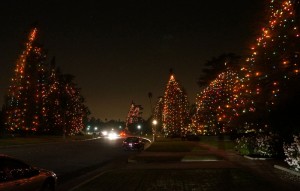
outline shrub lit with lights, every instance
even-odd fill
[[[290,144],[285,143],[283,147],[285,156],[285,163],[286,161],[288,165],[296,171],[300,171],[300,134],[296,136],[296,135],[293,136],[294,138],[292,143]]]
[[[280,154],[280,148],[281,143],[279,138],[278,135],[270,133],[260,133],[252,132],[244,135],[240,137],[235,140],[236,145],[235,148],[239,154],[244,155],[246,155],[256,157],[267,157],[265,158],[278,157]]]

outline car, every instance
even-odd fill
[[[131,136],[126,138],[125,139],[122,144],[123,149],[126,150],[137,150],[139,151],[144,150],[145,142],[142,137]]]
[[[52,171],[32,166],[21,160],[7,155],[0,154],[0,191],[55,191],[57,188],[57,175]]]

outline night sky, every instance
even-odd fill
[[[245,0],[191,1],[187,0],[157,1],[132,0],[114,1],[89,0],[82,1],[10,0],[1,2],[0,9],[0,104],[2,105],[4,96],[7,92],[16,62],[20,54],[30,26],[37,22],[39,26],[39,42],[43,44],[48,52],[48,62],[55,55],[57,65],[64,74],[71,74],[75,76],[75,80],[93,116],[102,120],[106,119],[125,120],[132,101],[141,105],[144,109],[142,117],[146,119],[150,116],[150,103],[147,92],[152,92],[153,96],[152,104],[156,102],[158,96],[162,96],[169,77],[169,69],[173,69],[175,77],[187,92],[189,101],[194,104],[199,89],[196,82],[201,75],[201,71],[205,62],[224,53],[232,52],[244,56],[260,32],[260,26],[264,8],[264,0]]]

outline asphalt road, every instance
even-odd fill
[[[0,153],[12,156],[22,160],[32,165],[54,171],[58,175],[59,185],[65,184],[73,179],[100,168],[113,161],[118,160],[127,159],[128,155],[133,154],[130,152],[125,152],[121,147],[121,143],[123,139],[111,140],[104,138],[97,139],[80,141],[63,142],[42,144],[17,146],[0,148]]]

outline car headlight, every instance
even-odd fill
[[[111,132],[108,134],[108,138],[113,139],[117,138],[117,134],[115,132]]]

